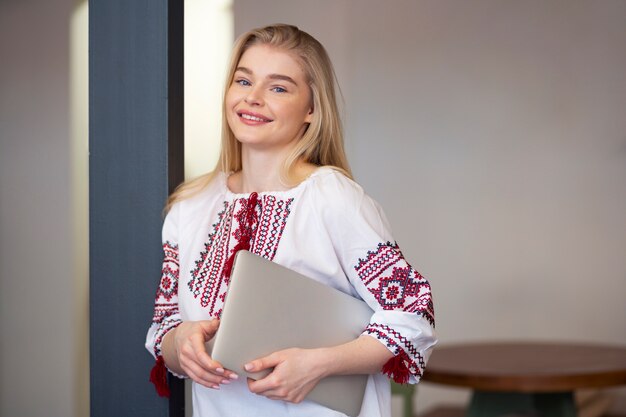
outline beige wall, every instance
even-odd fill
[[[77,351],[77,322],[83,322],[87,310],[80,310],[84,317],[78,317],[77,305],[85,306],[86,294],[76,293],[72,232],[70,114],[70,49],[69,34],[73,0],[19,1],[0,1],[0,165],[0,336],[0,416],[63,417],[85,415],[86,400],[79,397],[88,381],[77,379],[86,375],[85,369],[78,369],[77,358],[86,353]],[[85,347],[87,334],[83,331],[80,337]]]
[[[235,26],[237,34],[252,27],[280,21],[297,24],[323,41],[332,56],[345,98],[349,155],[358,180],[385,208],[405,255],[432,281],[439,329],[442,343],[469,340],[516,339],[564,340],[626,344],[626,137],[626,1],[427,1],[329,0],[312,2],[285,0],[266,2],[235,0]],[[444,400],[465,401],[466,391],[441,389],[423,383],[417,396],[420,411]],[[623,390],[615,409],[626,412],[626,395]]]
[[[626,344],[626,262],[622,257],[626,243],[626,122],[622,116],[626,103],[626,3],[622,1],[455,1],[411,1],[339,0],[255,2],[236,0],[236,31],[275,21],[295,22],[321,39],[333,57],[345,97],[349,153],[358,179],[384,206],[406,255],[433,282],[441,341],[523,338],[613,342]],[[85,293],[73,281],[71,199],[71,154],[69,114],[69,31],[73,0],[24,1],[0,1],[0,297],[0,416],[83,416],[84,371],[76,363],[86,353],[77,349],[77,325],[83,325]],[[420,410],[444,399],[464,400],[465,392],[423,385],[417,395]],[[626,396],[622,390],[615,411],[626,412]]]

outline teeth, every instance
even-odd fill
[[[262,122],[267,121],[267,120],[257,117],[247,114],[241,114],[241,117],[245,119],[253,121],[257,121]]]

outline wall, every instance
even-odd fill
[[[9,1],[0,2],[0,144],[0,335],[0,416],[37,416],[64,417],[76,415],[78,406],[75,358],[77,354],[74,317],[75,300],[71,232],[71,173],[69,94],[70,15],[74,4],[73,0],[37,1]]]
[[[626,123],[621,116],[626,105],[626,3],[619,1],[491,2],[336,0],[259,2],[236,0],[236,32],[275,21],[294,22],[318,37],[330,50],[345,97],[348,150],[357,178],[384,206],[406,255],[433,282],[441,342],[503,338],[565,339],[626,344],[626,264],[621,255],[626,244]],[[78,393],[85,384],[76,361],[85,354],[76,348],[76,311],[84,314],[70,270],[75,263],[67,249],[71,246],[71,155],[69,113],[69,30],[74,1],[0,1],[0,303],[0,416],[85,416]],[[422,384],[417,398],[420,410],[446,399],[464,400],[466,393]],[[615,410],[626,412],[626,396],[622,390]]]
[[[345,98],[348,151],[357,179],[385,208],[404,253],[432,282],[441,343],[471,340],[514,339],[561,340],[626,344],[626,259],[626,136],[626,25],[626,2],[620,1],[434,1],[327,0],[314,2],[279,0],[261,3],[249,0],[235,0],[235,33],[273,22],[294,23],[315,36],[326,46],[333,60]],[[465,401],[468,392],[420,385],[417,408],[423,410],[441,401]],[[626,395],[622,389],[614,410],[626,413]]]

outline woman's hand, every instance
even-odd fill
[[[220,384],[229,384],[231,379],[237,379],[237,375],[231,371],[224,369],[220,363],[213,360],[206,351],[205,343],[212,339],[219,326],[219,320],[206,320],[204,321],[190,321],[184,322],[166,335],[163,341],[162,348],[167,366],[175,371],[179,368],[186,375],[196,382],[206,387],[218,389]]]
[[[327,357],[324,349],[304,349],[292,348],[276,352],[248,363],[243,367],[249,372],[257,372],[266,369],[274,368],[272,372],[263,379],[257,380],[248,379],[248,385],[251,392],[271,398],[296,403],[301,402],[306,396],[326,374],[326,365]]]
[[[279,351],[246,364],[244,368],[249,372],[257,372],[266,369],[274,368],[272,372],[264,378],[256,381],[248,378],[248,385],[251,392],[271,398],[297,403],[301,402],[323,377],[334,375],[363,374],[374,374],[380,372],[382,367],[393,355],[386,347],[373,337],[363,335],[358,338],[347,343],[333,347],[314,349],[302,349],[294,348]]]

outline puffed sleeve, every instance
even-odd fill
[[[322,210],[326,225],[332,229],[334,249],[345,273],[358,294],[375,312],[363,334],[373,337],[386,346],[395,356],[380,370],[398,383],[417,383],[423,374],[427,360],[436,341],[433,304],[429,282],[407,262],[392,236],[387,219],[378,204],[362,190],[360,186],[347,178],[337,174],[322,185],[324,206]]]
[[[167,370],[161,352],[161,344],[165,334],[179,325],[182,321],[179,311],[178,298],[179,266],[178,224],[179,206],[175,205],[166,216],[163,226],[162,233],[163,262],[161,276],[155,297],[153,318],[147,334],[145,345],[147,350],[154,356],[156,362],[150,376],[150,380],[154,383],[157,393],[161,396],[169,397],[169,388],[167,384]]]

